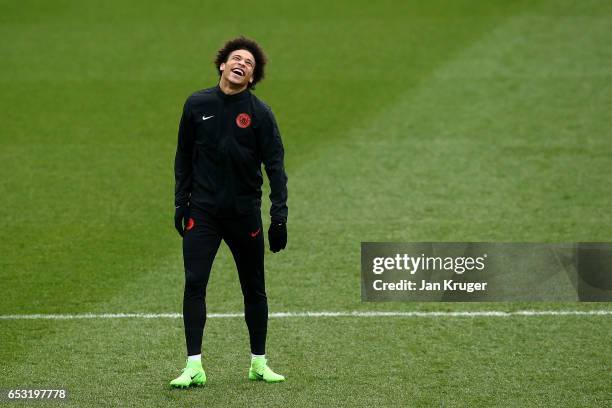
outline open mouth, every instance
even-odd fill
[[[235,68],[231,70],[231,72],[239,76],[243,77],[245,76],[245,72],[240,68]]]

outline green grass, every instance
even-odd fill
[[[270,311],[329,310],[423,310],[610,309],[610,304],[510,303],[506,304],[360,303],[359,250],[361,241],[610,241],[612,228],[612,122],[612,5],[602,1],[438,1],[430,2],[261,2],[154,4],[147,2],[1,2],[0,7],[0,71],[2,128],[0,132],[0,313],[179,312],[183,285],[180,244],[173,227],[173,160],[180,109],[187,94],[216,83],[211,61],[217,48],[229,37],[243,33],[260,40],[271,59],[266,79],[255,92],[275,110],[284,140],[289,181],[289,244],[287,250],[266,258]],[[271,320],[269,352],[274,366],[290,380],[277,388],[244,381],[247,353],[246,329],[241,319],[209,321],[205,342],[206,365],[212,382],[204,389],[180,393],[164,387],[183,362],[183,341],[180,320],[0,321],[0,386],[63,385],[71,389],[74,405],[216,406],[269,403],[273,406],[546,406],[603,406],[610,403],[610,320],[607,316],[470,319],[375,319],[343,318]],[[239,286],[229,251],[223,246],[214,265],[208,293],[210,312],[237,312],[243,307]]]
[[[11,333],[28,332],[35,335],[24,341],[32,349],[29,363],[11,364],[12,379],[3,382],[8,386],[22,386],[27,378],[30,386],[55,384],[70,389],[72,402],[78,405],[145,406],[415,406],[605,406],[609,399],[609,346],[603,341],[611,332],[605,325],[609,317],[546,318],[440,319],[378,319],[374,318],[274,319],[270,323],[270,365],[288,377],[286,383],[275,385],[249,382],[246,377],[250,357],[243,352],[248,340],[242,319],[211,319],[207,331],[205,366],[209,380],[205,387],[186,391],[168,389],[169,378],[184,362],[175,350],[182,346],[182,326],[180,320],[111,320],[87,322],[87,335],[76,322],[54,322],[38,337],[30,322],[9,322]],[[23,338],[16,336],[8,342],[23,342]],[[577,329],[578,333],[566,330],[568,326]]]

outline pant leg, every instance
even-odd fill
[[[216,220],[209,214],[193,208],[190,211],[190,216],[193,221],[193,226],[185,231],[183,242],[183,253],[185,273],[185,283],[183,305],[183,318],[187,351],[188,355],[200,354],[204,327],[206,320],[206,306],[205,301],[207,284],[210,276],[211,267],[221,241],[221,234]],[[190,220],[188,227],[192,224]]]
[[[240,283],[244,299],[244,305],[245,319],[249,332],[251,350],[252,354],[265,354],[265,347],[267,331],[268,309],[264,276],[264,245],[263,230],[260,212],[258,211],[242,217],[229,219],[224,223],[223,236],[231,251],[237,267]]]

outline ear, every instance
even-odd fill
[[[222,63],[220,66],[220,71],[224,71],[225,67],[225,63]]]

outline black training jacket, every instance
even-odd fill
[[[284,168],[284,150],[277,124],[271,109],[248,90],[232,95],[227,95],[218,86],[196,92],[187,98],[185,103],[178,131],[178,142],[175,160],[175,206],[188,205],[220,213],[242,214],[261,208],[261,188],[263,180],[260,166],[263,162],[270,183],[271,217],[273,222],[286,222],[288,212],[287,203],[287,178]]]

